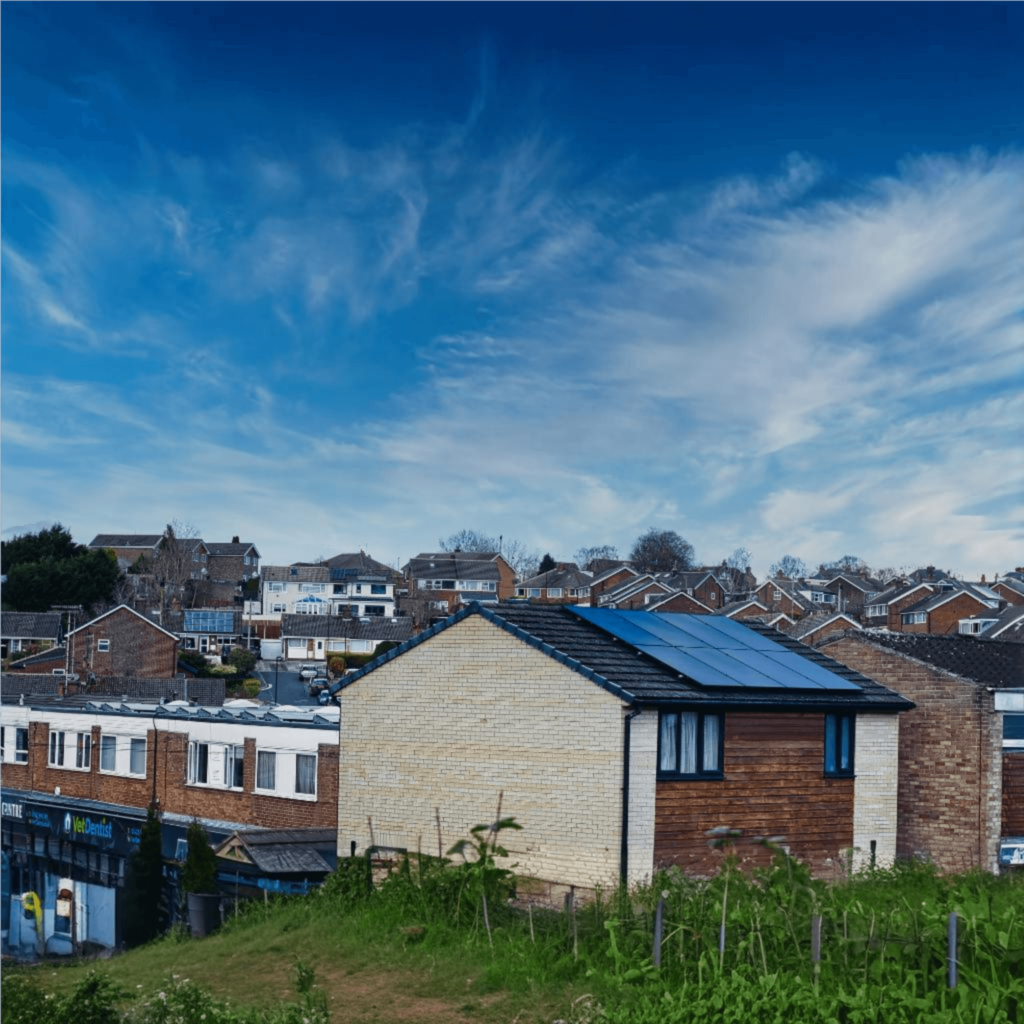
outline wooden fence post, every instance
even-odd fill
[[[948,925],[948,949],[947,953],[948,967],[948,988],[955,988],[957,984],[957,960],[958,938],[958,914],[954,911],[949,914]]]
[[[655,967],[661,967],[661,951],[663,927],[663,914],[665,899],[663,897],[659,899],[656,910],[654,929],[653,950],[653,962]]]

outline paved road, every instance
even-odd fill
[[[310,696],[307,683],[299,678],[298,671],[300,663],[286,661],[285,666],[276,673],[277,683],[276,703],[300,706],[318,706],[318,699]],[[274,702],[275,671],[273,662],[258,662],[257,675],[265,682],[260,694],[260,700]]]

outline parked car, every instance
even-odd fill
[[[320,692],[318,700],[320,705],[327,705],[333,703],[333,699],[332,696],[328,690],[325,689]]]
[[[311,696],[315,696],[319,694],[330,685],[329,679],[322,675],[318,675],[309,682],[309,692]]]
[[[321,673],[322,669],[318,665],[312,664],[305,664],[300,667],[299,673],[300,679],[309,680],[316,678]]]

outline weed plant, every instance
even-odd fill
[[[974,874],[944,876],[920,862],[864,872],[831,884],[812,878],[806,866],[776,847],[770,865],[747,873],[725,843],[721,871],[711,879],[693,879],[675,869],[659,872],[645,885],[595,893],[561,909],[531,907],[516,899],[517,877],[501,865],[500,833],[516,824],[500,817],[494,825],[478,827],[444,857],[404,856],[384,872],[372,854],[344,861],[321,889],[308,895],[253,902],[226,923],[209,948],[293,952],[361,963],[427,972],[445,999],[504,992],[525,1005],[531,998],[562,1007],[559,1016],[576,1024],[677,1024],[742,1021],[913,1024],[1010,1024],[1024,1018],[1024,883],[1017,878]],[[196,989],[164,986],[162,1004],[207,1006],[207,1022],[325,1021],[327,1005],[305,966],[297,972],[297,1003],[260,1010],[232,1010]],[[4,978],[3,1022],[50,1024],[61,1016],[19,1015],[26,999],[23,978],[15,974],[10,994]],[[184,1011],[166,1018],[152,996],[128,1006],[121,1020],[135,1024],[193,1020]],[[102,979],[83,979],[74,1003],[76,1024],[92,1024],[83,1006],[109,994]],[[947,925],[954,910],[959,920],[958,985],[948,985]],[[660,903],[663,925],[658,968],[653,964],[654,923]],[[812,960],[812,920],[820,918],[820,960]],[[41,996],[29,1000],[38,1012]]]

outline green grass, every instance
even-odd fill
[[[4,974],[3,1022],[49,1024],[38,1012],[39,1005],[76,1006],[84,1000],[93,968],[118,989],[117,1006],[138,1024],[177,1021],[230,1021],[315,1021],[486,1021],[671,1024],[695,1021],[835,1021],[839,1024],[965,1021],[1008,1024],[1024,1014],[1024,883],[980,874],[944,878],[922,864],[869,873],[832,886],[811,879],[805,867],[779,853],[770,868],[746,875],[727,857],[717,878],[693,881],[674,871],[659,874],[648,887],[601,895],[573,913],[522,909],[508,899],[514,879],[495,865],[494,850],[475,836],[476,857],[459,867],[407,861],[368,893],[365,861],[357,860],[338,872],[319,893],[249,907],[217,934],[201,941],[169,937],[101,964],[46,965]],[[951,991],[946,984],[946,928],[952,910],[960,914],[959,985]],[[653,920],[659,899],[665,908],[661,967],[652,964]],[[811,963],[811,921],[822,918],[821,963]],[[166,1006],[178,998],[195,1002],[195,1016]],[[38,990],[34,995],[18,987],[26,976]],[[723,920],[727,936],[724,954],[717,945]],[[111,1005],[110,991],[90,997]],[[76,1009],[75,1024],[90,1024]]]

